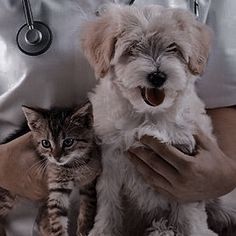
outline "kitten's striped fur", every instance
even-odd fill
[[[44,169],[48,176],[48,184],[49,194],[47,206],[41,209],[41,213],[38,218],[39,228],[41,235],[59,236],[74,235],[87,235],[93,224],[94,217],[96,212],[96,197],[95,184],[96,178],[100,172],[101,168],[100,163],[100,148],[96,145],[93,127],[92,110],[90,102],[86,104],[78,109],[54,109],[48,110],[23,107],[23,110],[27,119],[29,128],[32,131],[34,144],[38,153],[42,158],[40,168]],[[76,213],[74,206],[70,206],[71,195],[74,189],[78,189],[78,185],[80,190],[79,215],[79,232],[72,232],[69,226],[73,227],[69,224],[70,208]],[[3,195],[0,191],[0,199],[7,196],[9,200],[11,195],[4,190]],[[0,216],[5,217],[6,213],[3,209],[1,204]],[[7,205],[11,202],[7,200],[0,203]],[[4,207],[8,211],[12,207]]]

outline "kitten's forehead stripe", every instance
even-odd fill
[[[61,131],[62,133],[64,128],[65,129],[67,125],[66,122],[68,117],[70,117],[73,111],[72,109],[63,110],[57,109],[54,110],[54,111],[45,114],[48,121],[48,127],[52,136],[52,138],[56,143],[61,135]]]

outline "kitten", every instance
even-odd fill
[[[94,217],[96,212],[96,195],[95,186],[96,178],[100,173],[101,169],[100,158],[100,150],[95,141],[95,137],[93,129],[92,107],[90,103],[87,103],[78,109],[55,109],[47,110],[23,106],[23,111],[26,117],[29,129],[32,131],[33,140],[36,150],[41,158],[39,162],[39,168],[47,172],[49,193],[47,205],[42,208],[40,216],[38,217],[39,229],[42,235],[47,235],[50,227],[50,235],[87,235],[93,224]],[[80,192],[79,201],[79,215],[78,220],[79,228],[79,232],[72,232],[71,228],[74,227],[69,219],[73,210],[76,216],[76,207],[70,208],[71,197],[78,187]],[[8,200],[15,198],[4,190],[0,192],[0,220],[4,218],[13,205],[13,201],[4,201],[7,195]]]

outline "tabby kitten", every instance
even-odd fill
[[[46,171],[48,178],[48,186],[49,194],[47,204],[41,211],[41,217],[38,221],[40,230],[42,235],[61,235],[65,236],[70,235],[87,235],[93,225],[93,222],[96,211],[96,197],[95,184],[96,178],[100,173],[101,169],[100,158],[100,148],[96,145],[93,127],[92,107],[90,103],[87,103],[77,110],[71,109],[55,109],[47,110],[23,106],[23,111],[27,120],[28,126],[32,132],[33,140],[34,144],[39,155],[42,159],[40,165]],[[79,189],[80,194],[79,199],[79,215],[78,219],[79,225],[79,232],[73,232],[69,219],[71,209],[74,210],[70,205],[72,193]]]

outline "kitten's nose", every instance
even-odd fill
[[[158,71],[154,71],[156,72],[153,72],[149,74],[148,73],[147,79],[151,85],[157,88],[161,87],[163,85],[167,78],[167,76],[164,72]]]
[[[60,161],[61,156],[62,154],[60,150],[53,150],[52,155],[56,161]]]
[[[54,158],[58,163],[60,160],[60,156],[54,156]]]

